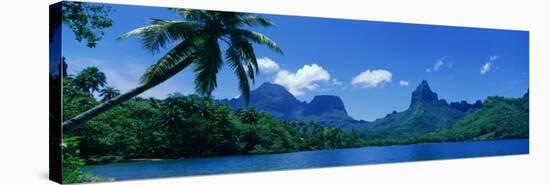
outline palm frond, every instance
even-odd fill
[[[151,19],[150,22],[151,25],[135,29],[117,38],[117,40],[120,40],[135,36],[141,37],[142,45],[147,49],[153,52],[158,52],[161,48],[165,47],[167,43],[172,42],[179,41],[188,38],[198,30],[201,28],[197,23],[192,22],[180,21],[165,20],[157,19]]]
[[[244,57],[244,53],[238,46],[232,45],[226,50],[226,58],[230,67],[238,78],[239,80],[239,89],[241,93],[245,100],[245,102],[248,106],[250,94],[250,87],[248,79],[247,72],[244,67],[244,66],[241,61]]]
[[[198,22],[203,23],[208,22],[212,20],[212,15],[213,11],[203,10],[188,9],[180,8],[171,8],[169,9],[177,13],[185,19],[189,21]]]
[[[241,29],[235,29],[235,34],[236,34],[240,35],[248,40],[249,40],[260,45],[262,45],[266,46],[272,50],[277,52],[281,54],[283,54],[283,52],[275,42],[268,37],[260,33],[252,31]]]
[[[192,39],[187,39],[176,46],[154,64],[149,67],[142,76],[140,80],[142,84],[146,84],[158,80],[163,79],[169,71],[182,62],[185,61],[184,59],[188,57],[192,54],[194,47],[197,43]],[[184,65],[189,65],[190,63],[192,61],[188,61],[189,63]]]
[[[249,26],[255,26],[259,25],[264,27],[268,27],[275,26],[275,24],[268,19],[255,15],[247,15],[240,17],[241,22]]]
[[[257,60],[252,43],[242,37],[242,35],[233,34],[230,38],[231,40],[231,46],[239,50],[242,54],[240,60],[244,61],[249,77],[252,81],[253,84],[255,80],[255,75],[259,74],[259,68]]]
[[[194,70],[197,74],[195,80],[195,89],[197,93],[202,95],[211,96],[212,91],[217,87],[217,81],[216,76],[222,66],[223,62],[221,57],[221,53],[219,45],[216,38],[210,38],[202,44],[197,52],[198,58]]]
[[[254,50],[251,43],[247,42],[246,42],[245,46],[244,44],[243,50],[245,53],[246,58],[244,59],[247,61],[249,76],[253,81],[254,84],[254,77],[256,73],[256,76],[260,72],[256,56]]]

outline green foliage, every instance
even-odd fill
[[[120,91],[116,89],[113,87],[106,87],[98,91],[101,93],[99,94],[102,98],[101,102],[102,101],[106,101],[115,97],[119,95],[120,95]]]
[[[71,136],[73,137],[63,137],[62,150],[63,150],[62,157],[62,170],[63,180],[62,178],[63,183],[72,183],[93,182],[97,182],[104,181],[104,179],[94,176],[89,173],[82,172],[82,168],[85,164],[85,160],[78,158],[80,152],[78,148],[79,142],[80,137]]]
[[[111,109],[89,121],[90,122],[64,137],[78,136],[80,141],[78,148],[80,152],[79,156],[87,160],[87,164],[110,162],[139,158],[181,158],[226,155],[275,153],[305,150],[319,150],[361,146],[364,142],[355,131],[351,133],[347,133],[338,128],[323,127],[314,122],[288,121],[279,120],[264,112],[260,112],[253,108],[240,109],[233,112],[227,104],[220,104],[209,98],[195,95],[185,96],[176,92],[163,100],[152,98],[147,99],[135,98]],[[66,118],[71,117],[99,103],[90,93],[71,85],[67,85],[64,90],[64,109]],[[71,84],[73,80],[69,79],[64,83]],[[99,91],[107,92],[106,88]]]
[[[156,63],[149,67],[141,78],[143,84],[153,84],[162,82],[176,73],[184,69],[192,63],[196,74],[195,87],[196,92],[202,95],[209,96],[217,86],[217,75],[225,61],[238,78],[240,91],[247,103],[250,95],[250,80],[254,83],[255,75],[259,73],[259,69],[254,50],[253,44],[263,45],[274,51],[282,53],[282,51],[275,42],[260,33],[246,30],[247,26],[258,26],[269,27],[275,25],[267,19],[254,15],[243,13],[225,12],[184,9],[171,9],[181,16],[184,20],[167,20],[153,19],[149,20],[150,25],[135,29],[123,35],[118,39],[125,39],[131,37],[140,37],[144,47],[152,52],[156,52],[174,42],[174,47]],[[227,49],[223,53],[220,42],[227,45]]]
[[[416,136],[429,133],[440,128],[444,128],[454,124],[457,121],[464,117],[469,112],[463,112],[446,105],[437,102],[433,103],[426,103],[422,102],[410,107],[410,108],[403,112],[389,114],[385,118],[379,119],[371,123],[366,130],[371,137],[378,138],[400,138]]]
[[[407,144],[438,142],[447,142],[468,141],[487,140],[512,139],[529,138],[529,100],[528,95],[520,98],[489,97],[483,104],[482,108],[471,113],[460,119],[454,123],[448,126],[440,128],[432,132],[410,136],[394,137],[388,136],[384,138],[368,132],[363,133],[367,141],[367,145],[384,145]]]
[[[254,107],[246,109],[244,108],[239,108],[239,109],[235,111],[235,113],[238,117],[241,122],[246,124],[250,124],[254,125],[258,123],[260,116],[260,112],[258,112]]]
[[[143,158],[175,158],[243,154],[277,153],[304,150],[315,150],[359,146],[359,137],[348,134],[339,129],[322,127],[317,125],[315,129],[301,128],[299,122],[290,122],[278,120],[267,114],[251,109],[243,109],[233,113],[229,106],[216,103],[209,99],[201,98],[197,96],[183,96],[179,94],[173,94],[164,100],[151,99],[147,100],[134,99],[112,109],[92,120],[86,125],[76,130],[74,134],[82,137],[81,151],[84,158],[90,159],[89,163],[115,161],[120,159]],[[158,109],[152,104],[157,101],[161,102]],[[302,127],[310,127],[302,123]]]
[[[412,135],[404,135],[400,133],[402,128],[394,128],[394,132],[402,135],[388,133],[385,137],[378,132],[359,132],[354,129],[345,131],[340,128],[322,126],[314,121],[286,121],[278,119],[267,113],[251,108],[243,108],[232,111],[229,105],[216,102],[210,98],[196,95],[185,96],[179,93],[175,93],[162,100],[153,98],[134,98],[111,109],[89,121],[89,123],[64,136],[64,166],[67,182],[77,182],[88,181],[94,177],[81,172],[82,165],[111,162],[143,158],[189,158],[210,156],[275,153],[309,150],[318,150],[381,145],[408,144],[434,142],[522,138],[528,137],[528,115],[529,109],[528,96],[516,99],[510,99],[499,97],[491,97],[486,100],[482,108],[468,114],[457,122],[447,125],[436,131]],[[74,78],[68,77],[64,82],[63,106],[65,119],[78,114],[99,103],[91,93],[74,85]],[[410,109],[407,115],[424,115],[419,117],[411,116],[407,121],[419,127],[426,121],[441,121],[441,117],[435,117],[434,109],[441,113],[447,114],[446,109],[438,106],[421,106]],[[392,113],[387,119],[405,119],[402,114]],[[106,92],[105,88],[98,92]],[[412,127],[405,130],[414,130]]]
[[[112,21],[109,17],[109,13],[112,11],[110,7],[102,5],[82,2],[62,2],[62,14],[61,18],[63,23],[67,24],[74,34],[75,38],[78,42],[87,41],[87,46],[91,48],[95,47],[101,39],[104,34],[104,29],[112,26]]]
[[[100,71],[97,67],[87,67],[78,74],[77,75],[73,80],[72,78],[72,83],[71,85],[75,88],[82,91],[93,93],[94,91],[97,92],[101,87],[105,86],[106,82],[106,77],[104,73]]]
[[[82,91],[80,88],[76,88],[73,77],[68,76],[63,79],[63,120],[69,119],[93,107],[98,104],[97,100],[93,96],[93,95],[86,91]]]
[[[259,69],[254,50],[253,43],[266,46],[274,51],[282,53],[281,49],[271,40],[259,33],[250,36],[246,34],[245,26],[258,25],[266,27],[273,25],[266,19],[244,13],[225,12],[181,9],[173,9],[183,17],[184,21],[169,21],[154,19],[150,21],[152,25],[136,29],[121,36],[120,39],[136,36],[141,37],[144,46],[154,52],[170,43],[175,46],[171,49],[154,64],[149,67],[141,77],[141,85],[109,101],[103,103],[64,122],[63,127],[65,131],[70,132],[79,127],[87,121],[110,109],[115,106],[127,101],[165,81],[193,64],[196,75],[195,81],[195,91],[201,95],[209,97],[217,85],[217,75],[224,63],[224,59],[228,60],[228,65],[232,66],[235,73],[239,78],[239,85],[241,93],[248,104],[250,92],[249,79],[254,83],[254,76],[259,73]],[[228,47],[224,58],[222,52],[220,41],[225,41]],[[84,87],[93,93],[97,89]],[[103,8],[93,8],[100,12]],[[246,76],[243,69],[247,69]]]
[[[442,137],[449,141],[479,140],[496,139],[506,139],[529,138],[529,100],[527,96],[522,98],[489,97],[484,103],[483,108],[467,116],[449,128],[441,130],[433,134],[436,136]]]

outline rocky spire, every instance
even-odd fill
[[[411,106],[421,103],[434,103],[438,102],[438,98],[437,94],[433,92],[430,88],[428,84],[424,79],[417,87],[413,93],[412,94],[411,102]]]

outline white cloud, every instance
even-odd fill
[[[357,86],[366,87],[364,88],[370,87],[374,87],[383,86],[386,82],[391,82],[392,74],[392,73],[386,70],[380,69],[376,69],[378,70],[367,70],[361,73],[352,79],[351,83],[352,85]]]
[[[259,67],[261,72],[270,73],[279,71],[279,66],[276,62],[271,59],[267,57],[257,58],[258,66]]]
[[[491,71],[492,63],[498,59],[498,55],[494,55],[490,56],[488,61],[486,62],[485,63],[485,64],[481,66],[480,70],[480,74],[483,75],[484,75],[490,71]]]
[[[296,73],[293,73],[286,70],[282,70],[277,73],[275,78],[274,83],[279,84],[287,88],[289,92],[296,96],[300,96],[305,94],[305,91],[310,90],[314,90],[320,87],[316,82],[325,81],[330,81],[330,74],[324,69],[320,66],[316,64],[312,64],[310,65],[304,65],[302,68],[298,69]]]
[[[433,67],[426,68],[425,71],[426,72],[428,73],[433,72],[438,72],[443,65],[444,67],[445,61],[445,57],[444,57],[440,58],[441,59],[435,61],[433,65]],[[448,67],[451,68],[452,66],[452,64],[448,64]]]
[[[497,60],[498,59],[498,55],[492,55],[494,56],[490,56],[489,61],[492,61],[490,62]]]
[[[444,64],[444,58],[443,58],[439,60],[438,60],[434,63],[433,70],[434,71],[436,72],[439,71],[440,67]]]
[[[404,80],[400,80],[399,83],[400,86],[408,86],[409,84],[409,82]]]
[[[335,78],[332,79],[332,84],[337,86],[342,85],[343,85],[343,83]]]
[[[491,69],[491,64],[493,63],[489,62],[486,62],[480,69],[480,74],[484,75],[485,74]]]

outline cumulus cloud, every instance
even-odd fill
[[[261,72],[267,73],[271,73],[279,71],[279,66],[276,62],[271,59],[267,57],[257,58],[258,66]]]
[[[297,96],[301,96],[305,94],[305,91],[310,90],[310,91],[319,88],[318,82],[325,81],[330,81],[330,76],[329,72],[324,69],[320,66],[316,64],[312,64],[310,65],[305,65],[294,73],[290,72],[286,70],[281,70],[277,73],[275,78],[274,83],[279,84],[287,88],[291,94]]]
[[[490,71],[492,66],[492,63],[498,59],[498,56],[497,55],[494,55],[490,56],[488,61],[483,64],[480,69],[480,74],[483,75],[484,75]]]
[[[400,80],[399,83],[400,86],[408,86],[409,84],[409,82],[404,80]]]
[[[377,87],[382,86],[386,83],[391,82],[392,74],[392,73],[386,70],[381,69],[378,69],[374,70],[367,70],[361,73],[352,79],[351,83],[352,85],[366,88],[371,87]]]

